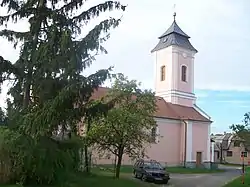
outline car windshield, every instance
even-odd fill
[[[163,169],[163,167],[157,162],[144,162],[144,168],[147,169]]]

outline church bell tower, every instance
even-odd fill
[[[168,28],[166,32],[161,35],[158,43],[151,52],[152,52],[154,60],[155,87],[156,96],[161,96],[168,102],[175,104],[192,107],[195,103],[196,98],[194,92],[194,55],[198,52],[192,45],[189,40],[190,38],[187,34],[183,32],[176,22],[176,13],[174,13],[174,19],[172,25]]]

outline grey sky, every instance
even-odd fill
[[[153,69],[153,62],[151,57],[150,50],[155,46],[158,41],[157,37],[161,35],[171,24],[173,20],[173,5],[176,4],[177,20],[178,25],[191,37],[191,41],[194,46],[200,52],[196,55],[195,64],[195,88],[200,89],[228,90],[250,90],[250,75],[248,75],[250,67],[248,56],[250,48],[250,35],[248,34],[250,30],[250,24],[249,20],[250,14],[250,0],[156,0],[123,0],[124,4],[128,4],[128,8],[123,14],[122,22],[120,26],[111,33],[111,38],[105,44],[109,54],[99,56],[90,69],[87,69],[85,73],[90,73],[99,69],[115,65],[115,72],[121,72],[133,79],[137,79],[143,83],[143,87],[154,88]],[[0,38],[0,55],[4,56],[6,59],[13,60],[17,59],[18,54],[6,40]],[[10,25],[10,27],[19,30],[26,30],[28,26],[25,21],[18,25]],[[0,106],[4,104],[3,99],[7,90],[5,89],[0,97]],[[112,15],[120,18],[121,13],[113,12]],[[91,4],[102,2],[101,0],[92,0]],[[6,11],[0,8],[0,16]],[[95,24],[98,20],[92,22],[89,28]],[[110,13],[105,15],[110,16]]]

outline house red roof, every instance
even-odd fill
[[[174,104],[167,102],[161,97],[156,96],[156,101],[157,109],[154,116],[156,117],[163,118],[173,119],[182,120],[189,120],[207,122],[211,122],[211,120],[200,114],[195,108],[191,107]],[[95,90],[91,98],[92,99],[100,99],[106,95],[109,89],[109,88],[100,87],[96,90]]]

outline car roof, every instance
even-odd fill
[[[140,159],[136,161],[137,164],[137,162],[150,163],[160,163],[155,160],[144,159]]]
[[[147,159],[140,159],[135,162],[146,162],[150,163],[152,162],[156,162],[159,163],[155,160],[149,159],[151,160]]]

